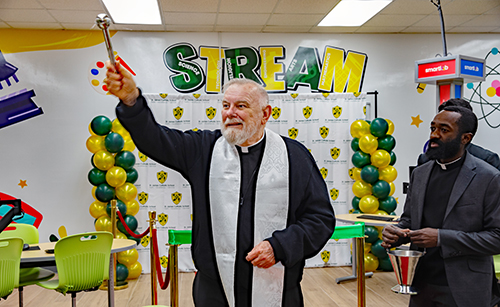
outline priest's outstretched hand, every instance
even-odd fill
[[[109,60],[105,62],[107,70],[105,82],[107,86],[109,92],[120,99],[125,105],[129,106],[133,106],[136,102],[136,100],[139,96],[139,91],[131,74],[120,64],[120,60],[116,62],[116,66],[113,66]]]
[[[276,263],[273,249],[271,245],[268,241],[262,241],[253,248],[247,255],[246,260],[250,262],[255,266],[266,269],[271,267]]]

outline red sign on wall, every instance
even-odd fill
[[[428,63],[418,64],[418,78],[427,78],[441,76],[451,75],[455,75],[456,70],[455,69],[455,59],[451,60],[443,61]]]

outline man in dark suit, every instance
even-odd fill
[[[500,170],[500,161],[499,156],[495,153],[489,150],[477,145],[470,143],[465,149],[474,156],[479,158],[485,161]],[[466,108],[473,111],[472,107],[469,102],[463,99],[459,98],[453,98],[443,102],[438,108],[438,112],[442,111],[445,107],[452,106],[458,106]],[[417,165],[422,165],[430,159],[423,153],[418,156]]]
[[[417,265],[413,284],[420,292],[410,298],[410,307],[431,306],[489,307],[495,303],[499,297],[497,282],[494,272],[492,255],[500,254],[500,172],[490,165],[467,152],[466,147],[471,141],[477,129],[477,119],[473,112],[462,107],[450,106],[437,114],[431,124],[429,148],[426,154],[430,161],[415,169],[412,174],[403,214],[397,226],[387,226],[383,232],[383,245],[388,248],[411,242],[411,249],[418,248],[426,252]]]

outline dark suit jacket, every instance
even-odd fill
[[[441,252],[444,262],[448,283],[454,298],[458,305],[463,307],[478,306],[489,306],[492,298],[492,288],[497,292],[492,256],[500,253],[500,172],[490,165],[466,152],[465,160],[454,185],[446,209],[442,227],[439,231]],[[427,184],[434,162],[430,161],[417,168],[413,171],[402,217],[398,225],[401,228],[420,229]],[[402,239],[400,243],[406,243]]]
[[[499,156],[495,153],[489,150],[477,145],[470,143],[468,147],[467,146],[467,151],[473,155],[474,156],[482,160],[483,160],[493,166],[499,170],[500,170],[500,160]],[[421,165],[429,161],[428,157],[423,153],[421,154],[420,154],[417,161],[417,165]]]

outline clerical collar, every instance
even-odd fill
[[[263,140],[265,135],[265,130],[263,134],[263,135],[260,140],[253,144],[249,146],[242,146],[238,145],[236,146],[240,147],[242,153],[247,153],[249,152],[249,148],[253,147],[257,145]]]
[[[462,156],[453,161],[445,163],[441,163],[437,160],[435,160],[437,164],[441,167],[442,170],[446,170],[451,167],[454,163],[458,162],[462,157]]]

